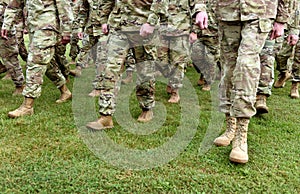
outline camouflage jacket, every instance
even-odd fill
[[[78,7],[78,13],[73,23],[73,29],[77,30],[79,32],[83,29],[88,28],[92,28],[93,34],[93,35],[97,36],[101,34],[101,25],[98,16],[99,11],[98,9],[99,4],[97,0],[79,0],[77,5]]]
[[[25,6],[25,0],[11,0],[5,12],[4,17],[4,21],[2,27],[4,29],[10,30],[12,26],[16,20],[16,16],[21,13],[26,6],[27,12],[27,22],[29,33],[33,33],[35,31],[43,29],[47,29],[56,31],[63,36],[70,35],[71,33],[71,26],[73,18],[72,10],[69,1],[63,0],[26,0],[26,4]]]
[[[287,22],[289,17],[288,8],[290,0],[246,0],[248,1],[242,0],[219,0],[217,6],[217,11],[219,19],[223,21],[246,21],[256,19],[274,19],[278,22],[285,23]]]
[[[299,0],[291,0],[289,8],[290,18],[287,24],[287,28],[289,32],[289,34],[299,35],[299,31],[300,25],[299,27],[300,17],[299,13],[300,9],[300,5]]]
[[[138,31],[144,23],[148,23],[151,25],[157,25],[162,15],[167,15],[168,4],[168,0],[114,0],[116,1],[110,0],[102,0],[100,8],[100,23],[102,24],[109,23],[111,28],[118,29],[126,31]]]

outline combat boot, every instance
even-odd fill
[[[14,93],[13,91],[13,96],[22,95],[22,93],[24,88],[23,84],[22,86],[16,86]]]
[[[80,77],[82,73],[82,67],[80,66],[76,66],[75,70],[71,70],[70,69],[69,74],[75,77]]]
[[[230,161],[243,164],[248,162],[248,154],[247,137],[248,127],[250,120],[249,118],[237,118],[237,125],[236,134],[233,140],[232,145],[232,149],[229,157]]]
[[[166,91],[169,95],[170,94],[172,93],[172,87],[168,85],[167,84]]]
[[[59,99],[55,101],[57,102],[55,103],[63,103],[72,98],[72,94],[68,88],[67,87],[65,83],[63,86],[59,88],[59,89],[61,93],[61,95]]]
[[[205,82],[205,83],[202,88],[202,91],[210,91],[211,90],[211,86]]]
[[[299,94],[298,89],[299,82],[292,82],[292,84],[290,94],[291,98],[295,99],[298,98],[299,98]]]
[[[205,80],[203,76],[201,75],[197,83],[199,87],[200,86],[201,86],[205,84]]]
[[[6,67],[0,62],[0,74],[1,74],[7,71]]]
[[[138,118],[137,121],[142,122],[148,122],[152,120],[153,118],[153,112],[150,108],[150,110],[145,109],[145,111],[144,109]]]
[[[171,96],[169,100],[167,101],[170,103],[178,103],[180,101],[179,90],[177,89],[172,89]]]
[[[132,75],[133,77],[133,72],[132,71],[128,71],[127,73],[126,71],[127,77],[124,79],[123,79],[121,83],[124,84],[128,84],[133,82],[133,78]]]
[[[257,113],[260,114],[268,113],[268,108],[266,103],[267,99],[267,96],[262,94],[258,94],[256,97],[256,101],[255,106]]]
[[[214,140],[214,144],[218,146],[228,146],[231,142],[235,135],[236,129],[236,118],[234,117],[232,117],[228,114],[226,114],[226,130],[222,135],[218,137]]]
[[[22,117],[20,116],[30,115],[34,114],[33,106],[34,102],[34,98],[25,97],[25,98],[21,106],[15,110],[8,113],[8,117],[13,118]]]
[[[9,72],[5,73],[7,74],[1,79],[4,80],[11,80],[11,73]]]
[[[113,123],[112,116],[108,115],[107,116],[103,115],[101,115],[101,117],[97,120],[93,122],[90,122],[86,124],[86,127],[93,130],[99,130],[110,129],[114,127]]]
[[[101,90],[95,89],[91,91],[88,95],[88,96],[93,97],[99,97],[101,92]]]
[[[278,80],[275,82],[274,87],[275,88],[281,88],[285,86],[285,82],[290,78],[291,78],[291,73],[287,71],[285,72],[281,72],[278,76]]]

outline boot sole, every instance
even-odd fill
[[[86,125],[86,128],[91,129],[89,130],[99,131],[107,129],[111,129],[115,126],[104,127],[100,128],[94,128],[90,126]]]
[[[237,163],[244,164],[248,162],[248,160],[246,159],[243,160],[242,158],[242,160],[240,159],[230,157],[229,160],[232,162]]]

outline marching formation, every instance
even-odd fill
[[[18,108],[8,113],[10,119],[34,114],[34,102],[41,94],[44,74],[52,81],[62,94],[55,103],[64,103],[73,97],[66,85],[70,75],[80,77],[85,69],[91,64],[95,64],[96,70],[93,88],[89,96],[99,98],[99,119],[86,124],[87,129],[98,130],[110,129],[114,127],[113,116],[117,107],[116,98],[122,84],[130,84],[136,71],[136,97],[142,112],[137,119],[140,122],[148,122],[155,118],[153,111],[155,104],[155,78],[160,74],[168,79],[166,90],[170,97],[168,103],[180,103],[180,90],[183,86],[183,80],[186,69],[191,64],[199,74],[198,85],[205,91],[210,91],[213,80],[219,80],[219,110],[226,115],[226,131],[213,141],[216,146],[227,146],[232,144],[232,149],[229,157],[230,161],[238,163],[247,163],[249,159],[247,142],[248,126],[251,118],[256,114],[268,113],[267,99],[271,94],[274,81],[275,60],[279,76],[273,88],[284,87],[286,81],[292,78],[291,98],[299,98],[298,86],[300,81],[299,5],[298,0],[251,0],[247,1],[231,0],[127,0],[75,0],[71,2],[67,0],[1,0],[0,7],[1,21],[0,56],[3,60],[0,64],[0,73],[6,73],[5,79],[12,79],[16,88],[13,95],[24,95],[24,101]],[[18,54],[26,63],[26,72],[25,76],[18,60]],[[28,32],[29,41],[28,54],[22,36]],[[70,42],[69,63],[66,57],[66,46]],[[74,70],[70,70],[70,63],[77,66]],[[127,77],[122,80],[122,74],[125,70]]]

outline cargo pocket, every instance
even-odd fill
[[[260,32],[266,33],[264,32],[270,32],[272,29],[273,20],[271,19],[260,19],[259,22],[259,28]]]

